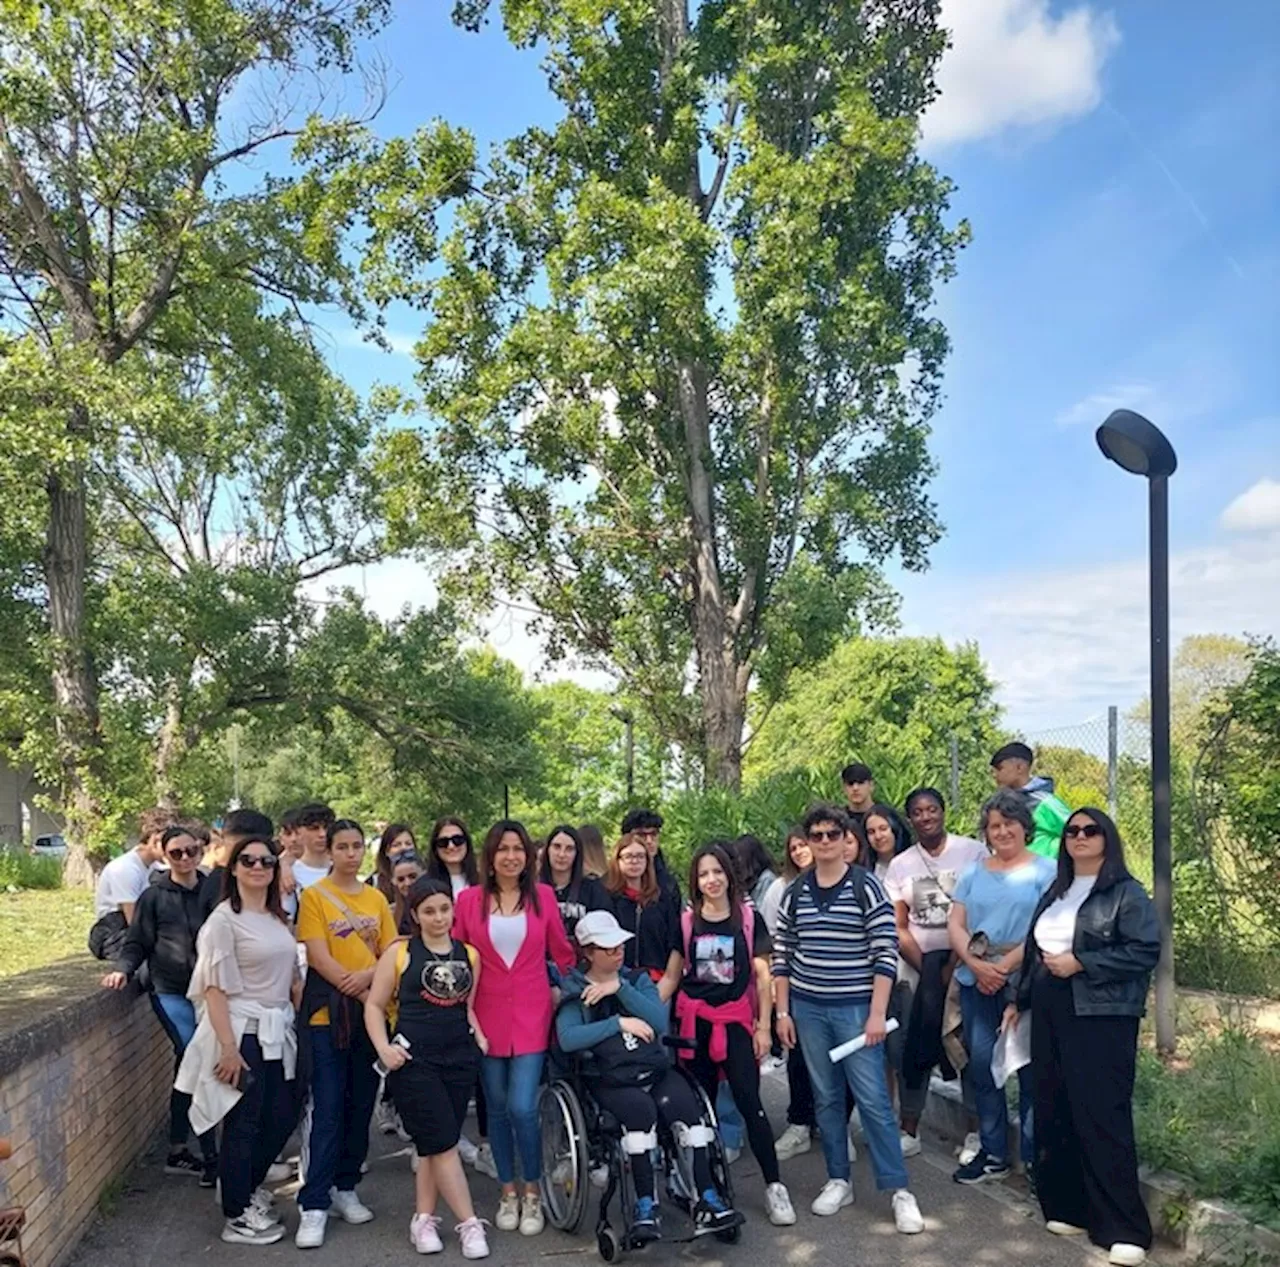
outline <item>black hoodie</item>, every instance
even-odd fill
[[[206,914],[202,907],[200,882],[188,890],[166,875],[149,886],[138,900],[123,948],[117,963],[118,969],[132,978],[144,962],[149,963],[152,985],[157,993],[186,995],[196,960],[196,938]]]

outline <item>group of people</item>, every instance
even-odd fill
[[[452,1210],[464,1258],[486,1257],[489,1238],[472,1202],[464,1162],[498,1179],[497,1229],[532,1236],[543,1230],[539,1096],[549,1051],[592,1052],[593,1095],[620,1123],[637,1196],[631,1225],[641,1241],[661,1236],[652,1155],[659,1121],[692,1149],[697,1229],[717,1232],[742,1220],[712,1183],[706,1149],[713,1141],[687,1080],[671,1073],[681,1060],[729,1126],[737,1119],[762,1173],[767,1217],[781,1227],[797,1220],[779,1165],[820,1140],[828,1178],[809,1208],[826,1217],[852,1203],[850,1120],[856,1109],[877,1188],[888,1193],[896,1229],[910,1235],[925,1228],[908,1176],[931,1075],[961,1076],[978,1124],[953,1178],[967,1185],[1002,1179],[1011,1171],[1005,1090],[993,1073],[993,1053],[1030,1024],[1030,1060],[1017,1070],[1021,1158],[1053,1234],[1086,1234],[1120,1265],[1141,1262],[1152,1234],[1138,1190],[1131,1107],[1138,1025],[1160,941],[1152,903],[1127,870],[1116,825],[1099,809],[1068,810],[1031,771],[1031,750],[1012,743],[993,756],[997,791],[983,807],[976,838],[948,833],[942,794],[919,787],[899,809],[877,802],[871,770],[855,763],[842,772],[846,805],[816,805],[786,837],[780,866],[756,837],[706,842],[694,851],[683,889],[661,848],[662,816],[647,807],[629,811],[609,855],[596,828],[559,825],[536,844],[520,821],[496,822],[477,847],[461,818],[439,818],[421,844],[403,823],[383,830],[368,880],[361,826],[315,804],[285,814],[279,829],[255,810],[232,811],[216,836],[153,811],[144,818],[138,848],[108,865],[99,882],[100,923],[118,909],[126,925],[107,987],[148,972],[153,1007],[177,1056],[166,1171],[219,1186],[227,1242],[272,1244],[285,1234],[269,1180],[294,1129],[302,1135],[297,1246],[321,1246],[331,1216],[357,1225],[375,1217],[357,1195],[373,1116],[414,1143],[416,1206],[408,1235],[419,1253],[441,1251],[441,1208]],[[784,1060],[790,1096],[787,1126],[776,1140],[761,1098],[761,1063]],[[463,1131],[474,1098],[479,1140]],[[862,1041],[836,1061],[829,1052]]]

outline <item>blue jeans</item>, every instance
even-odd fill
[[[153,993],[149,995],[152,1008],[174,1050],[175,1058],[175,1076],[181,1064],[183,1054],[194,1036],[196,1025],[194,1005],[183,995]],[[191,1096],[172,1088],[170,1096],[169,1152],[185,1149],[190,1134],[189,1119]],[[198,1138],[205,1165],[212,1165],[217,1160],[216,1127]]]
[[[488,1109],[489,1137],[499,1181],[504,1184],[513,1183],[515,1176],[515,1149],[519,1149],[522,1178],[526,1184],[536,1184],[541,1178],[541,1137],[538,1110],[538,1098],[545,1053],[534,1053],[507,1057],[485,1056],[482,1061],[481,1074]]]
[[[871,1005],[844,1001],[816,1001],[792,994],[790,1004],[814,1094],[816,1122],[821,1131],[824,1156],[829,1178],[849,1181],[851,1172],[848,1155],[845,1083],[852,1092],[858,1106],[873,1173],[879,1190],[907,1189],[909,1181],[902,1154],[899,1130],[893,1111],[885,1075],[885,1054],[881,1047],[865,1047],[834,1066],[828,1058],[828,1050],[864,1032]]]
[[[297,1198],[301,1210],[328,1210],[331,1203],[330,1188],[353,1192],[359,1183],[368,1148],[370,1121],[379,1088],[379,1078],[373,1067],[377,1055],[365,1035],[352,1033],[349,1047],[336,1048],[328,1025],[311,1026],[309,1036],[313,1061],[311,1086],[312,1110],[306,1181]]]
[[[973,1091],[979,1123],[982,1147],[989,1157],[1001,1162],[1008,1162],[1008,1112],[1005,1088],[995,1086],[991,1071],[991,1060],[1004,1009],[1003,992],[986,996],[975,986],[960,986],[960,1000],[965,1044],[969,1057],[966,1073]],[[1020,1153],[1025,1166],[1033,1163],[1033,1088],[1030,1065],[1018,1070],[1020,1133]]]
[[[715,1105],[715,1109],[722,1145],[727,1148],[743,1149],[745,1136],[745,1123],[734,1101],[728,1082],[723,1080],[719,1085]]]

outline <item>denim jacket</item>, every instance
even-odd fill
[[[1072,951],[1084,969],[1070,979],[1076,1016],[1143,1016],[1150,978],[1160,954],[1160,932],[1154,904],[1139,881],[1128,876],[1104,888],[1095,888],[1080,907],[1075,928]],[[1052,902],[1052,889],[1043,896],[1033,915],[1024,951],[1023,967],[1017,990],[1017,1006],[1022,1012],[1030,1008],[1033,982],[1047,971],[1033,932],[1039,918]]]

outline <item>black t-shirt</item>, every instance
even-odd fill
[[[410,1041],[410,1056],[429,1055],[455,1061],[472,1059],[477,1051],[470,1030],[467,1005],[475,981],[470,955],[464,943],[453,939],[449,954],[439,954],[430,950],[418,935],[409,942],[409,960],[400,979],[398,994],[399,1010],[395,1029]]]
[[[680,950],[681,942],[678,910],[660,896],[643,909],[624,893],[610,894],[610,907],[621,928],[636,935],[624,946],[624,962],[628,967],[654,970],[660,973],[665,971],[671,952]]]
[[[571,943],[576,946],[574,934],[578,920],[588,912],[599,910],[613,910],[608,892],[597,879],[583,876],[576,882],[555,890],[558,905],[566,933]]]
[[[751,958],[768,958],[772,948],[767,928],[759,912],[753,910],[753,946],[749,957],[745,934],[740,930],[734,930],[728,920],[711,921],[695,916],[692,922],[689,950],[685,965],[682,987],[687,994],[712,1006],[718,1006],[741,998],[755,977]]]
[[[201,883],[199,899],[200,914],[202,923],[209,916],[222,899],[222,891],[226,867],[218,866],[211,870]]]

